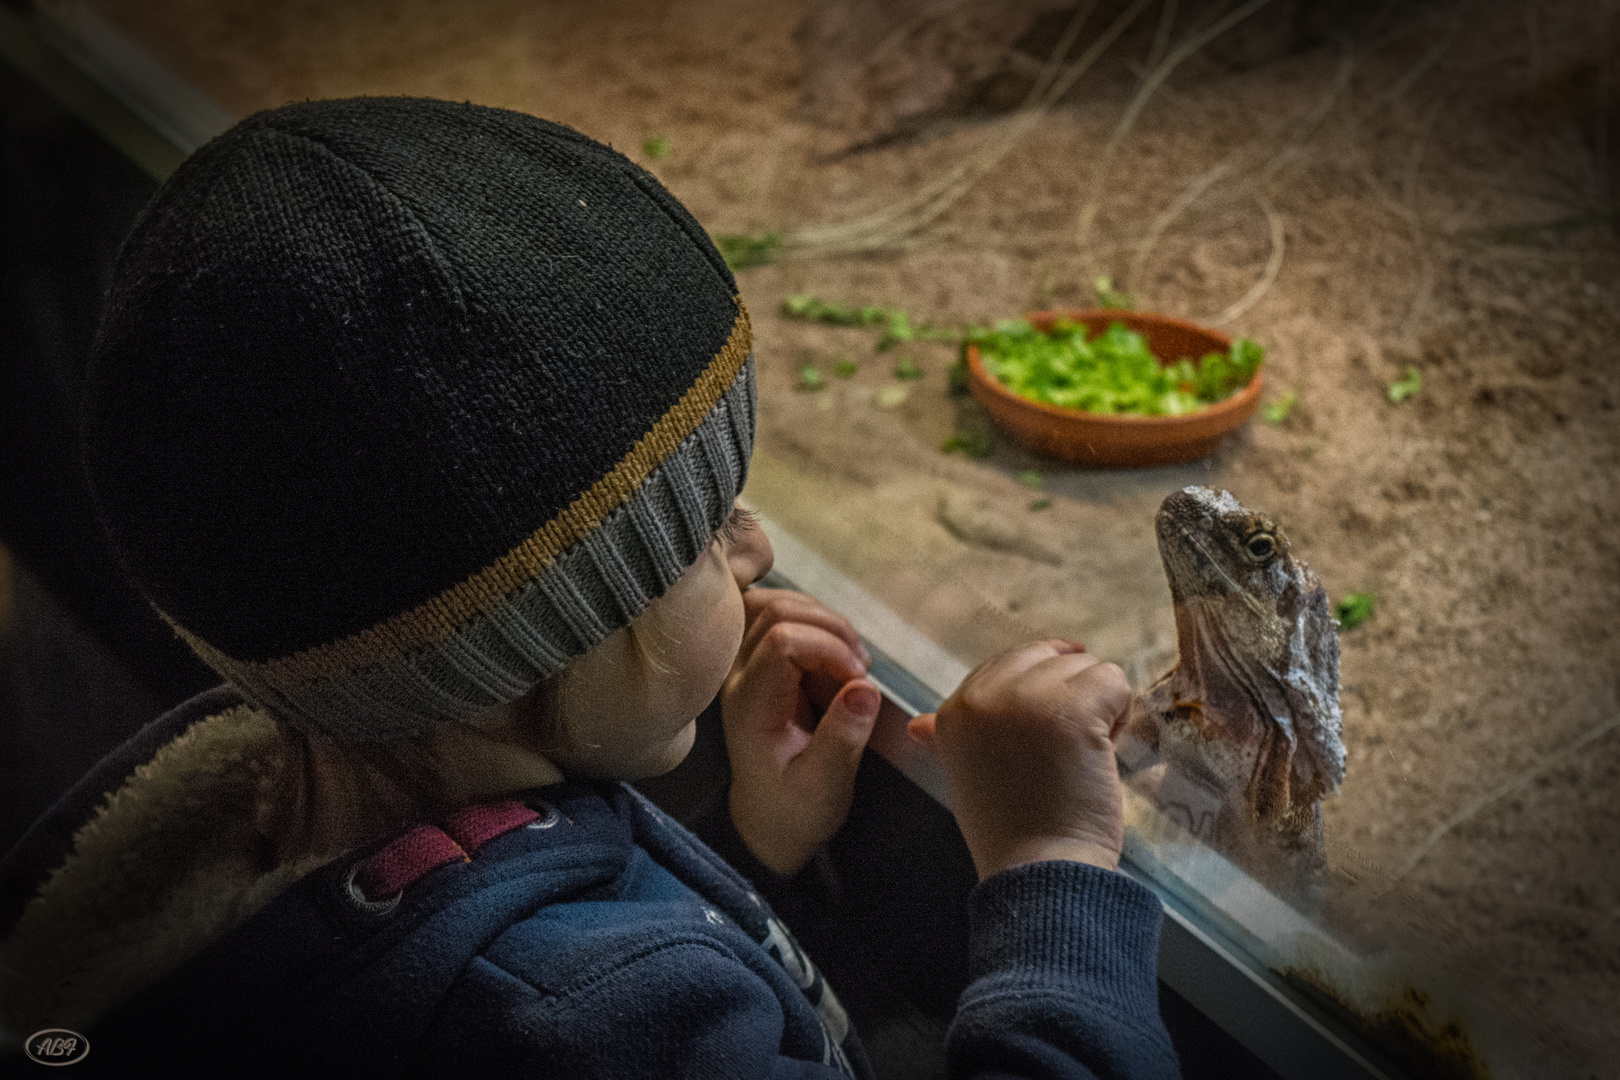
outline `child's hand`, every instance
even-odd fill
[[[729,811],[740,836],[758,859],[777,874],[796,874],[842,825],[851,803],[855,773],[881,704],[878,690],[863,678],[869,658],[850,624],[814,599],[798,592],[754,588],[745,593],[746,627],[740,652],[722,691],[722,714],[732,773]]]
[[[1121,668],[1091,658],[1079,643],[1049,639],[1008,650],[977,667],[935,713],[912,719],[909,731],[918,741],[934,747],[942,759],[954,812],[981,878],[1024,863],[1065,858],[1117,870],[1123,838],[1123,800],[1112,741],[1127,721],[1130,692]]]

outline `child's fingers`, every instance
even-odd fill
[[[1042,692],[1049,694],[1060,714],[1094,724],[1105,724],[1111,737],[1120,717],[1129,709],[1130,689],[1122,669],[1117,665],[1082,654],[1059,657],[1038,666],[1033,673]]]
[[[1085,653],[1074,652],[1049,656],[1014,674],[1003,672],[1002,677],[977,688],[969,703],[984,720],[1002,714],[1007,718],[1022,714],[1032,718],[1042,715],[1078,724],[1100,739],[1111,738],[1129,704],[1130,691],[1121,669]]]
[[[920,745],[930,749],[935,748],[936,732],[936,713],[923,713],[911,719],[907,725],[907,733],[909,737]]]
[[[864,675],[867,663],[860,653],[845,639],[824,626],[795,619],[786,619],[769,624],[763,629],[753,647],[740,650],[739,658],[746,669],[761,664],[789,663],[801,671],[818,671],[844,681]]]
[[[812,734],[797,730],[752,733],[751,737],[734,741],[732,728],[726,731],[732,760],[732,783],[729,801],[732,818],[745,843],[765,865],[781,875],[795,875],[836,832],[847,816],[859,763],[881,707],[880,694],[869,681],[860,678],[845,685],[831,703]]]
[[[1003,708],[1009,703],[1009,695],[1028,696],[1028,674],[1040,665],[1059,659],[1083,663],[1094,662],[1079,643],[1058,639],[1048,639],[1010,648],[984,662],[972,671],[951,696],[953,702],[975,712],[985,712]]]
[[[747,628],[738,654],[745,658],[750,655],[772,626],[785,622],[798,622],[820,627],[843,640],[864,662],[869,663],[870,658],[862,641],[848,620],[806,594],[790,590],[749,589],[744,595]]]
[[[1040,694],[1064,695],[1070,693],[1082,674],[1104,662],[1087,653],[1072,653],[1049,657],[1032,666],[1021,674],[1022,682],[1034,692]]]
[[[859,636],[848,621],[819,602],[805,594],[784,590],[769,590],[767,595],[758,599],[752,598],[762,590],[750,590],[745,596],[745,608],[747,612],[747,626],[739,655],[748,656],[772,626],[785,622],[799,622],[820,627],[845,641],[864,662],[869,662],[869,656]]]
[[[880,694],[872,684],[861,678],[846,684],[824,713],[808,743],[792,765],[821,791],[845,793],[851,785],[861,757],[871,735],[881,704]]]
[[[798,712],[807,673],[820,673],[842,684],[863,675],[866,668],[843,640],[818,627],[787,621],[771,628],[751,655],[734,672],[727,685],[727,711],[738,718],[749,732],[768,732],[792,725]]]
[[[986,661],[970,675],[964,686],[973,683],[995,685],[1017,678],[1042,663],[1058,657],[1086,655],[1082,644],[1064,639],[1045,639],[1010,648]]]

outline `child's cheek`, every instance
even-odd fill
[[[745,611],[740,592],[716,545],[707,557],[713,565],[705,573],[705,587],[701,598],[695,597],[686,642],[688,655],[679,669],[687,674],[689,683],[687,706],[694,716],[709,704],[718,692],[740,648],[745,626]]]

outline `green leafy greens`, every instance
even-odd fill
[[[950,328],[935,327],[925,323],[913,323],[907,313],[898,309],[871,305],[859,306],[823,301],[810,293],[788,295],[784,300],[781,311],[786,316],[797,320],[847,327],[882,327],[882,332],[876,346],[878,351],[886,351],[898,345],[916,341],[950,341],[959,337],[960,331]]]
[[[948,453],[959,451],[971,458],[979,459],[987,457],[993,452],[994,446],[992,439],[985,431],[973,428],[961,428],[946,439],[942,447],[943,452]]]
[[[1265,421],[1275,426],[1281,426],[1286,420],[1299,400],[1299,395],[1297,390],[1290,389],[1273,401],[1263,406],[1261,412]]]
[[[774,262],[782,242],[782,234],[779,230],[757,236],[742,234],[715,234],[712,239],[729,268],[739,270]]]
[[[1334,612],[1340,629],[1344,631],[1352,630],[1366,622],[1372,616],[1376,603],[1376,597],[1371,592],[1352,592],[1341,598],[1334,606]]]
[[[1084,325],[1060,319],[1044,334],[1022,319],[1003,321],[991,330],[972,331],[967,338],[978,347],[986,368],[1012,391],[1031,400],[1102,414],[1178,415],[1195,411],[1224,399],[1249,382],[1263,360],[1264,350],[1246,337],[1235,339],[1228,353],[1210,353],[1198,360],[1182,359],[1164,365],[1149,351],[1144,336],[1117,323],[1088,341]]]
[[[810,294],[794,294],[785,298],[782,307],[783,314],[799,320],[842,326],[870,326],[886,322],[890,316],[889,309],[876,306],[857,307],[840,303],[823,301]]]
[[[1399,404],[1407,398],[1420,393],[1422,388],[1422,381],[1420,372],[1414,367],[1408,366],[1406,370],[1406,378],[1390,383],[1387,388],[1387,398],[1392,403]]]
[[[1102,276],[1095,280],[1094,287],[1097,294],[1099,306],[1106,309],[1128,310],[1134,308],[1134,300],[1130,293],[1114,288],[1111,276]]]

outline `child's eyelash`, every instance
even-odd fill
[[[751,512],[739,506],[735,506],[717,532],[717,536],[727,543],[735,543],[743,533],[758,527],[757,519]]]

